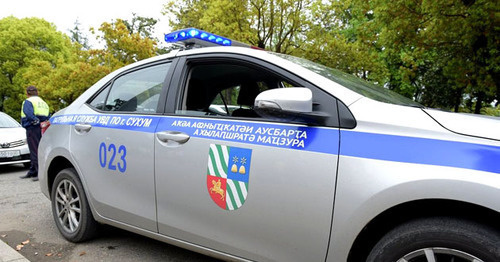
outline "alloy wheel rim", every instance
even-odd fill
[[[462,251],[448,248],[433,247],[431,248],[427,248],[421,249],[408,253],[404,257],[400,258],[397,262],[441,262],[447,261],[468,262],[482,262],[484,261],[472,255]]]
[[[77,190],[75,186],[70,180],[64,179],[58,184],[56,194],[55,200],[56,208],[56,212],[58,219],[59,223],[67,233],[74,233],[78,228],[80,224],[81,214],[81,203],[79,195]]]

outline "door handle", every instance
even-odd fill
[[[183,144],[187,142],[190,138],[191,137],[187,134],[182,132],[174,131],[165,131],[157,133],[157,137],[160,141],[165,143],[174,142],[179,144]]]
[[[76,131],[81,133],[86,132],[87,132],[93,127],[89,124],[79,123],[77,124],[75,124],[75,129]]]

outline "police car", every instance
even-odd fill
[[[243,47],[241,43],[196,29],[186,29],[165,35],[166,41],[186,44],[184,49],[129,65],[110,74],[93,85],[72,104],[54,115],[40,145],[40,183],[43,193],[51,199],[54,220],[62,236],[73,243],[87,240],[95,235],[98,223],[108,224],[175,245],[225,260],[258,261],[473,261],[500,262],[500,121],[496,118],[451,113],[425,108],[386,89],[374,86],[355,77],[300,58]],[[222,45],[217,47],[193,48],[202,45]]]

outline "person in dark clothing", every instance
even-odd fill
[[[49,108],[46,102],[44,101],[38,96],[38,92],[35,86],[28,86],[26,90],[27,98],[23,103],[21,111],[21,124],[26,130],[28,146],[30,151],[31,166],[28,172],[25,176],[21,176],[20,178],[32,178],[33,181],[38,181],[38,147],[41,137],[41,130],[40,123],[49,120]]]

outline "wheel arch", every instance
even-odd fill
[[[63,156],[56,156],[51,162],[48,168],[47,173],[47,184],[49,195],[51,195],[52,188],[55,178],[60,171],[65,169],[68,168],[75,168],[75,167],[71,162],[70,160]]]
[[[487,207],[471,203],[456,200],[444,199],[423,199],[406,202],[390,208],[381,213],[370,221],[357,236],[349,252],[348,258],[347,262],[361,261],[365,261],[370,251],[380,238],[389,231],[399,225],[408,221],[420,218],[440,216],[447,216],[472,221],[495,228],[500,231],[500,226],[497,224],[500,219],[500,213]]]

